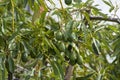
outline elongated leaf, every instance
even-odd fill
[[[55,75],[59,76],[60,80],[63,80],[63,75],[62,68],[58,62],[51,61],[51,64],[53,68]]]
[[[76,80],[89,80],[90,77],[93,76],[94,73],[91,73],[83,77],[77,77]]]
[[[74,2],[78,3],[82,2],[82,0],[74,0]]]
[[[2,75],[1,80],[5,80],[5,69],[3,70],[1,70]]]
[[[73,22],[72,20],[70,21],[66,24],[65,29],[67,32],[71,32],[72,30],[74,20]]]
[[[59,76],[59,72],[57,68],[55,63],[52,61],[51,60],[51,65],[54,71],[54,74],[58,76]]]
[[[111,7],[109,10],[109,12],[112,12],[115,8],[116,7]]]
[[[14,68],[15,70],[14,65],[15,67],[14,62],[12,58],[13,57],[8,57],[8,59],[9,69],[11,73],[14,73]]]
[[[2,36],[0,36],[0,47],[1,49],[4,45],[5,47],[5,42]]]
[[[99,42],[95,39],[93,38],[92,48],[93,48],[95,54],[98,55],[99,55],[101,51],[101,47]]]
[[[1,80],[5,80],[5,71],[6,73],[5,68],[4,61],[3,60],[5,59],[0,57],[0,68],[1,72],[0,70],[1,74],[2,72],[1,76]]]
[[[61,64],[57,61],[55,62],[59,70],[61,80],[65,79],[64,78],[64,72]]]
[[[50,42],[47,38],[45,38],[45,42],[52,48],[52,46]]]
[[[102,0],[104,3],[110,7],[113,5],[109,2],[105,0]]]
[[[55,4],[53,0],[49,0],[49,2],[55,6]]]
[[[25,80],[30,80],[30,75],[27,75],[25,78]]]
[[[29,47],[27,42],[23,41],[22,42],[22,43],[24,47],[24,49],[27,55],[30,54],[30,51],[28,47]]]
[[[15,37],[19,35],[19,32],[16,32],[12,34],[12,36],[7,40],[10,41],[12,40],[15,39]]]
[[[54,49],[57,54],[58,57],[62,60],[64,60],[60,53],[60,52],[57,48],[53,43],[54,42],[50,41],[51,44],[53,49]]]
[[[102,74],[98,74],[97,80],[102,80]]]
[[[25,65],[24,67],[29,68],[33,67],[37,64],[38,60],[37,58],[36,60],[35,60],[30,63]]]

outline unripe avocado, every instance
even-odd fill
[[[28,61],[27,57],[25,53],[22,53],[21,58],[22,62],[27,62]]]
[[[62,40],[63,36],[62,38],[62,32],[59,31],[55,33],[55,38],[58,40]]]
[[[59,42],[58,45],[58,47],[61,52],[65,52],[65,44],[63,42]]]
[[[66,5],[70,5],[72,2],[72,0],[65,0],[65,3]]]
[[[73,65],[77,64],[76,63],[76,61],[77,57],[75,52],[70,52],[72,53],[69,53],[70,64]]]
[[[77,54],[77,64],[82,65],[83,61],[83,60],[82,56],[78,53]]]

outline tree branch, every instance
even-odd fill
[[[71,76],[72,76],[74,67],[73,67],[70,63],[66,69],[65,77],[64,80],[70,80]]]
[[[101,20],[108,21],[115,22],[119,24],[120,24],[120,19],[118,18],[112,18],[110,17],[106,18],[99,16],[90,16],[90,20]]]
[[[12,74],[9,70],[8,73],[8,80],[12,80],[13,78],[13,72]]]

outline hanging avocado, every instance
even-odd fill
[[[21,58],[22,62],[27,62],[28,61],[27,56],[25,53],[22,53]]]
[[[73,65],[77,64],[76,63],[77,57],[76,52],[72,51],[73,52],[69,53],[70,64]]]
[[[62,42],[58,42],[58,48],[61,52],[65,52],[65,48],[66,48],[64,43]]]
[[[66,5],[70,5],[72,2],[72,0],[65,0],[65,3]]]
[[[63,36],[61,31],[59,31],[55,33],[55,38],[58,40],[62,40],[63,39],[62,36]]]

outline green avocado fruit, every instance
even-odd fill
[[[61,52],[65,52],[65,44],[63,42],[59,42],[58,45],[58,47]]]
[[[72,0],[65,0],[65,3],[66,5],[70,5],[72,2]]]
[[[62,40],[62,37],[63,35],[61,31],[59,31],[55,33],[55,38],[58,40]]]

